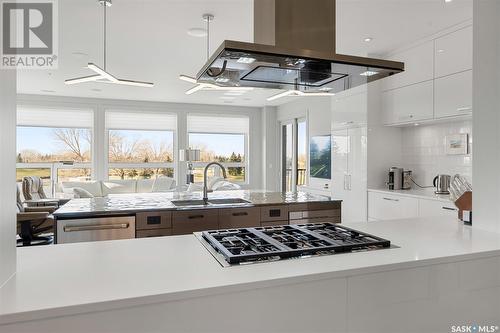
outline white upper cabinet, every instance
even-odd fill
[[[435,39],[435,78],[437,78],[464,71],[472,69],[472,26],[454,32],[439,38]]]
[[[385,124],[397,124],[414,122],[416,121],[432,119],[434,114],[433,109],[433,80],[424,82],[401,88],[383,92],[382,100],[383,104],[384,120]]]
[[[434,85],[434,114],[435,118],[455,116],[470,114],[472,111],[472,70],[467,71],[443,77],[436,79]]]
[[[430,121],[447,117],[457,117],[471,114],[472,110],[472,27],[469,26],[434,39],[407,50],[392,55],[390,59],[399,59],[405,62],[405,72],[386,79],[385,78],[382,98],[384,122],[387,125],[393,125],[412,124],[423,120]]]
[[[405,66],[405,71],[402,73],[394,75],[385,79],[384,80],[384,90],[388,90],[397,88],[433,79],[434,75],[433,69],[434,59],[434,41],[429,41],[408,50],[391,55],[390,59],[404,62]]]

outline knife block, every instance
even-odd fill
[[[460,220],[463,220],[463,210],[472,211],[472,192],[470,191],[465,191],[455,202],[456,207],[460,210],[459,211],[458,216]]]

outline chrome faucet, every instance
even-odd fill
[[[217,162],[211,162],[207,164],[204,170],[204,176],[203,195],[203,200],[205,205],[209,204],[208,203],[208,198],[207,175],[208,170],[211,166],[216,165],[220,167],[223,173],[223,177],[226,179],[227,178],[226,174],[226,170],[223,165]]]

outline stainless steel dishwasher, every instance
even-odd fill
[[[84,242],[108,240],[127,239],[135,238],[135,216],[115,216],[113,217],[87,218],[75,219],[69,219],[57,220],[56,243],[60,244],[67,243]]]

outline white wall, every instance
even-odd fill
[[[0,70],[0,172],[2,179],[2,184],[0,187],[0,287],[15,273],[16,257],[16,242],[15,237],[16,233],[15,186],[15,149],[16,99],[16,70]]]
[[[249,154],[248,158],[249,164],[248,183],[245,187],[259,190],[262,186],[262,122],[261,118],[262,113],[260,108],[193,104],[135,101],[121,100],[65,97],[34,95],[19,95],[17,103],[25,105],[52,106],[69,106],[90,108],[94,110],[94,128],[97,133],[104,133],[104,111],[108,109],[141,110],[152,112],[161,112],[176,113],[178,122],[177,141],[177,147],[174,152],[176,157],[178,150],[187,146],[187,135],[179,135],[179,133],[186,133],[187,114],[191,112],[200,113],[225,114],[243,114],[248,116],[250,120]],[[95,135],[93,147],[93,162],[95,178],[99,180],[105,179],[107,172],[107,166],[105,138],[101,135]],[[178,163],[176,175],[178,183],[183,183],[185,178],[185,163]]]
[[[499,171],[500,163],[500,138],[499,134],[500,122],[500,0],[483,0],[474,2],[473,29],[473,121],[474,141],[473,164],[473,180],[474,184],[473,199],[473,209],[474,213],[473,226],[477,228],[500,232],[500,175]]]
[[[367,184],[368,188],[384,188],[388,177],[388,169],[392,166],[398,166],[401,162],[401,128],[389,127],[383,125],[383,121],[381,97],[381,81],[376,81],[368,85],[367,94],[367,121],[368,125],[367,138]]]
[[[432,185],[433,178],[438,174],[450,174],[448,175],[460,174],[464,176],[471,182],[472,176],[472,154],[462,155],[447,155],[445,150],[446,144],[446,136],[452,134],[469,133],[469,142],[472,142],[472,121],[469,120],[445,123],[408,127],[402,128],[402,157],[401,166],[405,168],[413,171],[413,177],[419,185],[426,186]],[[469,152],[471,152],[472,144],[470,144]]]
[[[280,163],[280,155],[279,157],[280,150],[279,146],[280,142],[279,131],[277,116],[277,107],[262,107],[262,144],[262,188],[271,191],[280,191],[281,182],[279,177]]]

